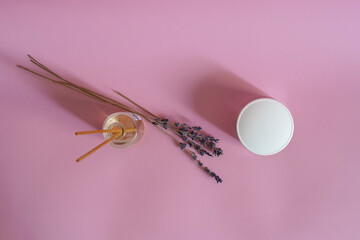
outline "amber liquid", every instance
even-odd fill
[[[120,129],[123,131],[121,135],[112,141],[112,145],[120,147],[123,146],[130,144],[134,142],[140,133],[141,134],[143,131],[143,124],[141,119],[137,120],[129,116],[124,114],[122,114],[118,115],[110,116],[105,123],[104,126],[105,129],[115,129],[119,130]],[[118,132],[111,133],[110,131],[110,133],[106,133],[106,138],[109,138],[114,136],[118,134]]]

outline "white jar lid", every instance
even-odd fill
[[[268,98],[260,98],[251,102],[244,107],[239,115],[237,122],[237,133],[240,140],[247,149],[256,154],[263,155],[271,155],[279,152],[287,146],[292,137],[294,129],[294,124],[292,116],[288,109],[281,103],[275,100]]]

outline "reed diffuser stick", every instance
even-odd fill
[[[121,129],[109,129],[105,130],[97,130],[87,131],[75,132],[75,135],[83,135],[87,134],[102,133],[109,133],[109,132],[113,133],[118,132],[118,133],[122,133],[124,131]]]
[[[115,133],[117,132],[122,133],[123,131],[122,129],[106,129],[104,130],[95,130],[87,131],[75,132],[75,135],[83,135],[87,134],[102,133]],[[138,130],[134,128],[130,128],[132,129],[127,129],[124,131],[128,132],[133,132]]]
[[[82,156],[77,159],[76,162],[79,162],[90,155],[91,154],[93,153],[105,145],[118,137],[120,137],[122,134],[122,132],[119,132],[119,133],[111,137],[100,144]]]

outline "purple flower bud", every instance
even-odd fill
[[[205,145],[206,141],[205,137],[204,139],[203,137],[200,141],[199,139],[200,144],[203,146]]]
[[[213,157],[213,155],[206,151],[205,150],[205,154],[207,154],[209,156]]]
[[[223,150],[220,148],[214,148],[213,150],[213,154],[217,156],[219,156],[223,154]]]
[[[218,176],[215,176],[215,178],[218,184],[219,182],[222,183],[222,179]]]
[[[191,139],[194,140],[195,139],[197,134],[193,131],[190,131],[192,132],[188,132],[190,133],[188,134]]]
[[[179,145],[182,150],[185,149],[186,145],[185,143],[180,143]]]
[[[201,148],[202,147],[197,144],[195,144],[194,147],[197,151],[200,151]]]
[[[179,130],[186,133],[189,131],[185,128],[183,127],[182,126]]]

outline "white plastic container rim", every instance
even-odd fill
[[[247,104],[241,111],[238,117],[236,127],[238,136],[243,145],[250,151],[259,155],[273,155],[283,150],[289,143],[292,138],[294,130],[294,122],[290,111],[280,102],[270,98],[258,98]]]

